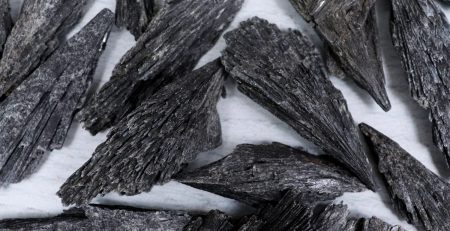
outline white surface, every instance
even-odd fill
[[[381,42],[384,46],[384,62],[386,69],[388,93],[392,104],[392,110],[387,113],[381,110],[369,96],[349,79],[342,80],[331,78],[336,87],[342,91],[347,100],[349,108],[356,122],[366,122],[392,138],[435,173],[448,178],[449,171],[444,168],[444,159],[432,142],[431,128],[427,114],[410,98],[406,78],[398,58],[390,42],[388,22],[389,9],[388,0],[381,0],[377,6],[380,11]],[[39,171],[27,180],[0,190],[0,218],[31,217],[42,217],[59,214],[64,209],[55,193],[66,178],[88,160],[97,145],[106,140],[106,132],[93,137],[78,124],[73,124],[70,135],[63,149],[52,152],[48,159]],[[254,103],[235,89],[233,83],[228,82],[228,97],[220,101],[218,108],[221,117],[223,132],[223,145],[215,150],[201,154],[192,166],[200,166],[220,158],[231,152],[236,145],[243,143],[252,143],[256,144],[276,141],[295,146],[302,146],[313,152],[317,152],[316,148],[304,140],[285,124]],[[130,197],[123,197],[113,193],[102,198],[97,198],[94,203],[120,204],[147,208],[180,209],[202,211],[217,209],[233,214],[244,214],[249,208],[235,201],[185,186],[174,181],[166,185],[155,187],[152,192]],[[239,22],[254,16],[265,18],[283,28],[296,28],[314,34],[286,0],[247,0],[243,8],[229,29],[236,28]],[[370,192],[346,194],[337,200],[348,204],[354,215],[376,216],[392,224],[400,224],[411,231],[415,229],[400,218],[390,209],[389,200],[386,196]],[[113,68],[120,58],[134,43],[133,37],[126,31],[115,28],[112,33],[107,47],[102,57],[95,76],[96,80],[95,89],[109,79]],[[115,0],[97,0],[92,1],[83,20],[71,34],[77,31],[99,12],[104,7],[114,10]],[[225,45],[222,38],[215,48],[208,53],[200,62],[200,66],[218,56]],[[14,12],[18,12],[20,0],[11,0]]]

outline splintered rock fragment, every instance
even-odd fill
[[[441,231],[450,230],[450,188],[448,183],[443,179],[433,173],[415,159],[395,142],[366,124],[360,124],[361,130],[366,137],[378,160],[378,167],[385,180],[393,203],[396,210],[411,223],[419,228],[423,228],[427,230]]]
[[[166,86],[153,96],[149,98],[113,128],[109,134],[106,142],[98,146],[91,159],[70,177],[58,192],[64,204],[82,204],[88,202],[96,196],[105,194],[112,191],[127,195],[133,195],[150,190],[154,184],[164,183],[171,179],[172,175],[178,173],[184,165],[192,161],[198,153],[217,147],[221,144],[221,131],[219,117],[216,109],[216,105],[221,93],[225,72],[220,64],[220,61],[216,60]]]
[[[391,106],[385,88],[385,80],[378,40],[377,25],[375,11],[375,4],[376,0],[347,0],[343,1],[327,0],[289,0],[306,21],[311,22],[330,49],[332,55],[341,69],[372,96],[379,105],[386,111],[390,110]]]
[[[217,210],[213,210],[208,213],[208,214],[204,216],[200,216],[192,218],[190,222],[187,226],[184,227],[183,231],[231,231],[236,229],[231,221],[231,218],[225,214]]]
[[[142,103],[146,97],[150,96],[168,83],[173,81],[174,77],[182,78],[193,69],[202,55],[212,48],[221,34],[228,26],[242,5],[243,0],[220,0],[210,1],[184,0],[182,1],[168,1],[151,22],[147,28],[146,32],[139,38],[135,47],[128,51],[114,70],[111,78],[88,104],[80,114],[80,120],[84,123],[84,127],[94,134],[115,124]]]
[[[15,230],[40,230],[44,231],[57,230],[73,230],[92,231],[109,230],[113,231],[132,230],[165,231],[181,231],[191,221],[191,216],[183,212],[171,211],[149,211],[125,207],[121,208],[117,207],[95,206],[85,206],[81,208],[73,208],[56,217],[48,218],[22,219],[11,219],[0,221],[0,230],[10,231]]]
[[[120,27],[125,27],[134,35],[136,39],[146,30],[147,26],[155,13],[156,9],[155,0],[116,0],[116,25]]]
[[[313,201],[330,200],[340,196],[345,192],[356,192],[366,189],[362,183],[342,167],[325,158],[311,155],[301,150],[277,143],[266,145],[252,145],[248,144],[240,145],[228,156],[218,161],[191,172],[181,174],[176,180],[187,185],[235,199],[255,206],[264,202],[279,200],[284,190],[291,189],[298,193],[310,194],[309,200]]]
[[[323,62],[317,50],[309,39],[300,32],[292,30],[282,31],[272,24],[257,17],[241,23],[241,27],[226,34],[225,39],[228,45],[223,54],[222,61],[226,69],[238,83],[238,89],[295,129],[299,134],[311,141],[341,162],[369,187],[374,190],[373,174],[359,136],[358,130],[347,108],[346,102],[340,91],[335,88],[325,74]]]
[[[450,82],[450,66],[448,65],[450,61],[450,26],[446,20],[446,17],[434,0],[391,0],[392,4],[392,10],[391,29],[394,44],[401,56],[403,65],[408,76],[408,80],[412,97],[424,108],[429,110],[433,128],[433,139],[435,143],[444,154],[448,165],[450,165]]]
[[[0,0],[0,60],[1,58],[4,44],[5,44],[7,38],[12,27],[12,22],[10,14],[9,0]]]
[[[74,114],[83,105],[86,92],[90,85],[95,68],[110,29],[114,21],[114,14],[108,10],[103,10],[86,26],[63,45],[46,61],[37,69],[4,101],[0,105],[0,185],[19,182],[32,173],[41,163],[47,151],[61,148],[63,144]]]
[[[12,30],[10,35],[7,40],[3,52],[3,56],[0,62],[0,96],[8,94],[31,74],[35,68],[39,66],[50,55],[57,49],[60,37],[80,19],[82,11],[87,0],[25,0],[22,7],[19,17]]]

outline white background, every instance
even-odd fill
[[[381,33],[380,38],[383,45],[383,56],[387,82],[387,88],[393,109],[387,113],[377,106],[367,93],[360,89],[349,79],[331,78],[336,87],[343,92],[354,119],[357,123],[366,122],[395,140],[432,171],[446,178],[450,177],[450,171],[445,168],[444,159],[432,142],[431,126],[427,113],[411,99],[406,78],[397,55],[391,44],[389,32],[389,0],[381,0],[377,5]],[[96,146],[106,139],[106,132],[93,137],[78,124],[74,122],[63,149],[52,152],[45,163],[37,173],[22,182],[0,190],[0,218],[45,217],[60,214],[64,208],[55,194],[63,182],[90,157]],[[236,145],[243,143],[259,144],[275,141],[298,147],[302,146],[316,154],[318,150],[295,133],[292,129],[237,91],[230,81],[227,85],[228,94],[226,99],[221,99],[218,108],[221,117],[223,133],[223,145],[217,149],[200,155],[192,165],[197,167],[218,159],[230,153]],[[175,182],[171,182],[163,186],[155,186],[152,192],[130,197],[124,197],[113,193],[101,198],[94,199],[93,203],[117,204],[156,209],[173,209],[195,211],[208,211],[212,209],[218,209],[233,215],[247,214],[251,209],[235,201],[202,191]],[[295,28],[303,31],[317,39],[310,28],[293,9],[288,0],[247,0],[229,29],[237,28],[239,22],[254,16],[262,17],[283,28]],[[383,193],[365,192],[361,193],[349,193],[336,200],[337,204],[341,201],[348,205],[353,216],[376,216],[392,224],[399,224],[411,231],[415,229],[394,213],[389,204],[389,198]],[[114,27],[95,75],[95,89],[108,80],[115,65],[124,53],[134,45],[135,41],[129,32]],[[90,20],[103,8],[108,8],[114,11],[115,0],[91,0],[86,13],[79,25],[68,35],[71,36]],[[222,38],[215,47],[200,62],[198,67],[219,56],[225,44]],[[21,0],[10,0],[13,9],[13,18],[17,17],[20,8]]]

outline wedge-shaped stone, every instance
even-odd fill
[[[60,37],[80,19],[86,0],[25,0],[18,20],[17,20],[5,45],[2,58],[0,61],[0,96],[8,94],[23,81],[50,55],[57,49]]]
[[[221,66],[220,61],[216,60],[170,84],[148,99],[119,123],[108,135],[107,141],[98,146],[91,159],[70,177],[58,192],[64,204],[82,204],[88,202],[97,195],[103,195],[112,191],[116,191],[122,194],[133,195],[150,190],[154,184],[167,182],[172,176],[180,171],[184,165],[193,160],[199,152],[205,151],[221,145],[221,130],[219,118],[216,107],[222,89],[225,72]]]
[[[306,21],[311,22],[330,49],[332,55],[337,62],[338,66],[360,86],[368,92],[382,108],[386,111],[390,110],[391,106],[385,88],[385,80],[378,40],[376,17],[374,8],[376,0],[348,0],[344,1],[324,0],[290,0],[293,5]]]
[[[181,77],[192,70],[202,55],[210,49],[232,20],[242,4],[244,0],[221,0],[209,1],[187,0],[181,1],[169,1],[158,13],[149,25],[147,30],[139,39],[135,47],[128,51],[116,67],[110,80],[102,88],[95,97],[80,114],[80,118],[86,128],[94,134],[115,124],[140,104],[148,96],[153,94],[176,77]]]
[[[411,223],[419,228],[423,228],[427,230],[450,230],[450,185],[443,179],[433,173],[424,166],[403,149],[395,142],[366,124],[360,124],[361,130],[366,137],[374,153],[378,159],[378,167],[385,180],[391,198],[395,208],[401,215]]]
[[[345,192],[355,192],[365,190],[364,185],[355,177],[342,167],[325,157],[314,156],[301,150],[295,149],[279,143],[274,143],[269,145],[254,145],[246,144],[237,146],[233,153],[218,161],[191,172],[184,173],[175,179],[180,182],[204,190],[228,197],[256,206],[261,203],[279,200],[286,189],[291,189],[298,193],[308,194],[311,201],[331,200],[341,195]]]
[[[120,27],[124,27],[128,29],[135,37],[137,40],[147,27],[155,13],[156,9],[155,0],[116,0],[116,25]]]
[[[10,14],[9,0],[0,0],[0,60],[2,55],[3,49],[3,47],[9,34],[12,27],[12,22]]]
[[[61,148],[63,144],[74,114],[81,107],[84,102],[86,92],[92,80],[92,76],[106,41],[107,35],[114,21],[114,14],[108,10],[103,10],[86,26],[63,45],[45,62],[37,69],[4,101],[0,105],[0,185],[19,182],[32,173],[41,163],[47,151]]]
[[[357,128],[349,112],[344,98],[340,91],[335,88],[325,74],[323,62],[318,52],[310,40],[298,31],[282,31],[272,24],[258,18],[254,18],[241,24],[240,28],[226,34],[225,38],[228,46],[223,53],[222,61],[226,69],[233,77],[238,82],[238,89],[295,129],[299,134],[311,141],[341,162],[368,186],[372,189],[375,189],[371,168],[361,142]]]

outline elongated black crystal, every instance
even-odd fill
[[[315,28],[329,47],[332,55],[337,62],[338,66],[359,85],[369,93],[382,108],[387,112],[391,107],[385,87],[385,79],[381,59],[378,37],[375,9],[375,4],[376,0],[348,0],[344,1],[324,0],[289,0],[292,4],[303,17],[307,21],[312,23]]]
[[[359,136],[358,130],[351,116],[341,92],[335,88],[325,74],[323,62],[317,50],[309,39],[296,30],[282,31],[272,24],[257,17],[240,24],[240,28],[226,34],[225,39],[228,45],[223,54],[222,61],[226,69],[238,83],[238,89],[295,129],[299,134],[311,141],[341,162],[369,187],[374,190],[373,174]]]
[[[279,200],[286,190],[291,189],[297,193],[309,194],[309,201],[316,201],[331,200],[341,195],[345,192],[355,192],[365,190],[364,186],[359,180],[346,170],[329,159],[312,155],[300,150],[277,143],[266,145],[254,145],[246,144],[237,146],[233,153],[222,159],[194,171],[181,174],[175,179],[182,183],[244,202],[254,206],[266,202]]]
[[[222,0],[208,1],[188,0],[178,1],[169,1],[158,13],[149,25],[147,30],[139,39],[135,47],[128,51],[116,67],[110,80],[102,88],[82,112],[80,118],[86,128],[94,134],[115,124],[140,104],[149,95],[153,94],[176,77],[182,77],[191,71],[203,54],[207,52],[215,43],[221,34],[232,20],[242,5],[243,0]]]
[[[12,27],[12,22],[10,14],[9,0],[0,0],[0,60],[3,52],[3,47],[9,34]]]
[[[411,223],[419,228],[423,228],[427,230],[450,230],[450,192],[450,185],[444,180],[429,170],[403,149],[395,142],[373,128],[365,124],[360,125],[361,130],[366,137],[374,153],[378,159],[378,166],[379,170],[383,176],[395,208],[400,214]]]
[[[219,117],[216,109],[216,105],[221,93],[225,72],[221,66],[220,61],[216,60],[168,85],[149,98],[119,123],[108,135],[107,141],[98,146],[91,159],[70,177],[58,192],[64,204],[82,204],[88,202],[97,195],[103,195],[112,191],[116,191],[122,194],[133,195],[150,190],[154,184],[167,182],[172,176],[180,171],[184,165],[193,160],[199,152],[205,151],[221,145],[221,131]]]
[[[83,105],[86,92],[92,80],[93,73],[110,29],[114,21],[114,14],[108,10],[103,10],[86,26],[63,45],[46,61],[37,69],[4,101],[0,105],[0,185],[19,182],[32,173],[41,163],[47,151],[61,148],[75,113]]]
[[[116,0],[116,25],[120,27],[125,27],[138,39],[145,30],[156,12],[156,6],[154,0]]]
[[[80,19],[86,0],[79,0],[75,1],[71,0],[25,0],[22,7],[19,17],[14,26],[8,38],[3,51],[3,56],[0,62],[0,96],[8,94],[23,81],[44,61],[57,49],[60,37]]]

